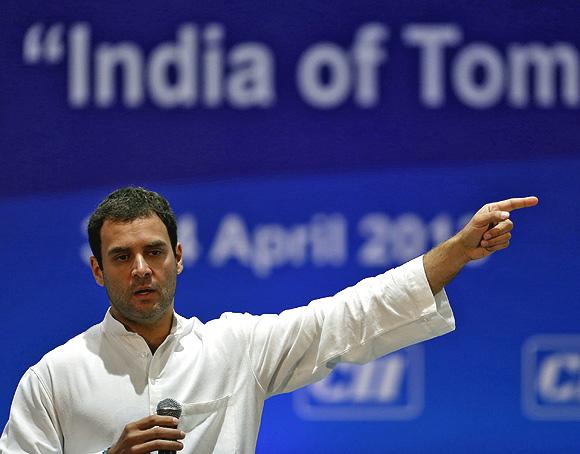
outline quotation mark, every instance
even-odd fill
[[[26,64],[37,64],[43,62],[47,64],[57,64],[62,62],[65,53],[63,40],[64,30],[64,26],[60,23],[52,25],[47,28],[42,23],[36,23],[29,27],[24,37],[23,44],[23,59]]]

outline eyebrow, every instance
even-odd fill
[[[129,248],[125,247],[114,247],[107,252],[107,255],[110,256],[120,253],[125,253],[129,251]]]
[[[168,247],[166,242],[161,240],[155,240],[145,245],[145,249],[160,248],[166,248]],[[109,250],[107,253],[108,256],[112,256],[121,253],[125,253],[130,252],[130,247],[118,246]]]
[[[160,248],[165,248],[167,247],[167,243],[164,241],[160,240],[156,240],[149,243],[144,247],[147,248],[157,248],[162,247]]]

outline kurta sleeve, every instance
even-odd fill
[[[323,378],[340,362],[364,363],[410,345],[447,333],[455,328],[455,321],[444,289],[433,297],[427,281],[421,256],[409,262],[376,277],[366,279],[330,297],[313,301],[307,306],[285,311],[277,315],[265,315],[252,318],[249,331],[248,355],[256,380],[267,396],[291,391]]]
[[[47,389],[33,369],[29,369],[22,378],[17,388],[12,404],[8,422],[0,439],[0,452],[8,454],[17,453],[42,454],[63,453],[63,439],[54,405]]]
[[[63,438],[55,406],[48,388],[34,370],[30,368],[24,375],[18,385],[12,404],[8,421],[0,438],[0,454],[40,454],[63,453],[68,452],[64,446]],[[103,454],[100,452],[86,454]]]

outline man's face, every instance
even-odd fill
[[[91,268],[98,284],[105,287],[110,301],[112,315],[123,323],[129,326],[134,324],[153,325],[164,317],[171,317],[176,284],[176,275],[182,271],[182,249],[179,243],[174,256],[166,227],[156,214],[148,217],[136,219],[127,223],[122,223],[106,220],[100,231],[103,268],[99,267],[95,257],[91,257]]]

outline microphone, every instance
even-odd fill
[[[157,415],[166,416],[171,416],[176,418],[180,418],[182,410],[181,404],[175,400],[170,398],[167,398],[162,400],[158,403],[156,411]],[[176,454],[176,451],[169,451],[161,450],[157,452],[160,454]]]

